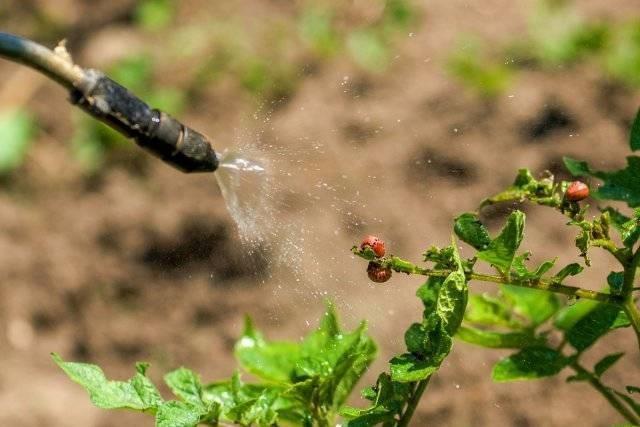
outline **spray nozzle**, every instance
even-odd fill
[[[94,117],[102,121],[128,137],[133,139],[141,146],[159,157],[164,161],[184,172],[214,172],[220,163],[207,137],[185,125],[164,112],[152,108],[128,90],[99,71],[83,69],[72,62],[63,45],[53,51],[33,41],[10,34],[0,32],[0,56],[22,63],[39,71],[71,90],[71,102],[78,105]]]
[[[152,108],[128,90],[99,71],[87,70],[83,80],[72,92],[71,100],[94,117],[104,122],[128,137],[134,139],[137,144],[183,172],[211,172],[216,170],[220,162],[207,137],[180,122],[166,113]]]

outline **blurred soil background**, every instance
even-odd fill
[[[181,365],[192,367],[207,381],[229,377],[234,370],[233,345],[247,313],[270,338],[296,339],[316,325],[326,297],[335,301],[344,322],[351,328],[365,318],[380,347],[379,359],[360,386],[371,383],[391,355],[404,350],[402,331],[420,315],[421,303],[413,295],[421,280],[399,275],[383,287],[367,281],[364,261],[352,257],[348,249],[369,232],[385,238],[389,251],[418,261],[427,246],[448,244],[454,214],[475,208],[482,197],[508,186],[520,166],[564,176],[562,155],[587,159],[603,169],[623,166],[629,125],[640,102],[640,11],[635,0],[534,1],[386,0],[322,1],[245,0],[241,1],[172,0],[3,0],[0,6],[0,28],[53,46],[63,38],[78,64],[108,71],[114,78],[210,137],[218,150],[253,146],[274,170],[268,197],[276,215],[260,219],[273,238],[264,246],[243,243],[212,175],[182,175],[72,109],[63,90],[31,70],[0,60],[0,425],[10,426],[94,426],[153,425],[151,416],[94,409],[82,388],[68,380],[48,356],[54,350],[67,359],[100,363],[110,378],[128,378],[137,359],[151,362],[150,376],[159,383],[164,372]],[[422,401],[413,425],[446,426],[609,426],[620,420],[596,393],[583,383],[565,385],[562,378],[515,384],[493,384],[490,379],[491,365],[507,352],[491,351],[458,342]],[[577,261],[572,232],[555,213],[522,205],[529,216],[525,245],[537,260],[561,254],[559,263]],[[634,354],[608,372],[606,380],[617,386],[640,383],[639,363],[631,330],[617,330],[592,351],[593,362],[610,348]],[[599,290],[613,263],[594,250],[594,264],[580,285]],[[489,210],[484,219],[497,231],[508,209]],[[474,291],[492,290],[473,283]]]

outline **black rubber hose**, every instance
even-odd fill
[[[0,55],[13,61],[27,65],[45,74],[70,90],[72,103],[76,104],[93,116],[135,141],[139,145],[173,166],[184,172],[214,172],[219,164],[218,158],[207,137],[187,126],[165,113],[152,108],[124,87],[97,70],[86,70],[74,64],[65,52],[55,52],[30,40],[9,34],[0,32]]]

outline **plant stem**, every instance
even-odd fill
[[[624,309],[626,314],[630,321],[632,326],[635,333],[638,344],[640,350],[640,311],[632,299],[628,299],[624,305]]]
[[[631,295],[633,291],[635,278],[637,269],[640,262],[640,249],[638,249],[633,256],[629,258],[627,262],[622,263],[624,268],[624,272],[622,294],[626,299],[631,299]]]
[[[418,382],[416,387],[408,401],[407,406],[396,427],[407,427],[423,394],[426,389],[431,377],[431,375],[425,379]]]
[[[624,271],[622,293],[623,298],[624,296],[624,303],[623,307],[630,321],[635,333],[639,349],[640,347],[640,312],[633,299],[634,283],[638,266],[640,262],[640,247],[627,262],[623,263]]]
[[[496,283],[541,290],[548,291],[574,297],[588,299],[621,306],[622,300],[617,296],[572,286],[563,285],[552,280],[537,279],[533,280],[515,281],[502,276],[492,275],[477,273],[466,273],[467,280],[473,280]],[[437,270],[419,267],[411,262],[395,256],[391,256],[375,260],[380,265],[389,267],[398,272],[409,274],[413,274],[436,277],[447,277],[452,271],[447,269]],[[374,261],[373,257],[371,257],[355,248],[352,253],[370,261]]]
[[[576,373],[584,375],[588,377],[588,381],[592,387],[596,389],[610,404],[621,415],[629,422],[634,425],[640,424],[640,418],[636,417],[616,396],[614,392],[600,381],[599,378],[582,366],[577,361],[570,364]]]
[[[624,264],[625,260],[628,255],[626,248],[618,248],[614,242],[611,239],[607,238],[605,239],[596,239],[591,241],[591,246],[598,247],[604,249],[617,259],[620,263]]]

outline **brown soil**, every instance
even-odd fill
[[[588,159],[603,168],[622,165],[628,124],[640,100],[637,92],[606,82],[593,64],[553,72],[523,71],[509,92],[488,103],[465,91],[444,72],[444,61],[461,33],[480,34],[496,44],[523,30],[529,3],[495,0],[479,2],[440,0],[426,3],[414,31],[399,37],[395,58],[385,74],[368,74],[343,57],[315,66],[289,100],[267,115],[231,81],[211,83],[185,115],[184,120],[215,139],[217,148],[233,147],[240,141],[281,147],[266,155],[287,172],[277,174],[278,220],[293,226],[276,237],[273,248],[249,253],[240,240],[212,175],[185,176],[154,160],[128,151],[96,177],[88,178],[71,159],[67,143],[72,133],[71,109],[62,90],[28,71],[25,75],[13,64],[0,62],[0,81],[28,81],[33,95],[20,101],[35,113],[42,130],[25,166],[0,192],[0,426],[93,426],[152,425],[151,418],[136,414],[96,410],[79,387],[68,380],[50,360],[49,351],[69,359],[98,362],[110,377],[126,378],[137,359],[152,362],[150,374],[159,384],[163,372],[181,365],[192,367],[208,381],[229,376],[234,368],[232,347],[246,313],[271,337],[295,339],[314,326],[326,297],[333,299],[349,327],[366,318],[380,347],[380,357],[363,383],[371,383],[391,355],[403,350],[402,332],[420,314],[420,303],[413,295],[420,280],[397,276],[385,287],[368,283],[363,262],[350,256],[349,249],[366,232],[383,236],[392,252],[418,260],[425,246],[448,244],[453,215],[474,208],[481,197],[509,185],[518,167],[560,172],[562,154]],[[490,381],[491,365],[505,353],[459,344],[432,382],[413,424],[436,426],[490,426],[610,425],[620,420],[587,385],[563,383],[563,377],[528,383],[495,384]],[[70,47],[79,63],[102,67],[104,58],[152,45],[162,54],[162,36],[147,36],[130,26],[131,1],[91,2],[91,6],[77,0],[11,1],[0,7],[0,27],[26,35],[38,35],[37,11],[45,9],[68,27]],[[191,0],[180,2],[180,25],[235,19],[253,29],[265,17],[287,17],[292,11],[280,1],[215,2]],[[529,216],[526,246],[538,258],[560,254],[560,263],[575,260],[572,230],[565,229],[563,217],[524,205]],[[612,385],[640,384],[639,361],[630,330],[613,333],[593,353],[594,361],[610,346],[631,355],[607,374]],[[637,11],[635,1],[612,2],[592,0],[581,2],[581,12],[620,20]],[[582,284],[596,290],[613,264],[598,254]],[[190,64],[166,60],[158,81],[179,85]],[[301,247],[288,266],[272,261],[278,250],[293,237]],[[486,217],[495,230],[506,212],[495,210]],[[0,109],[18,102],[8,95],[0,98]]]

